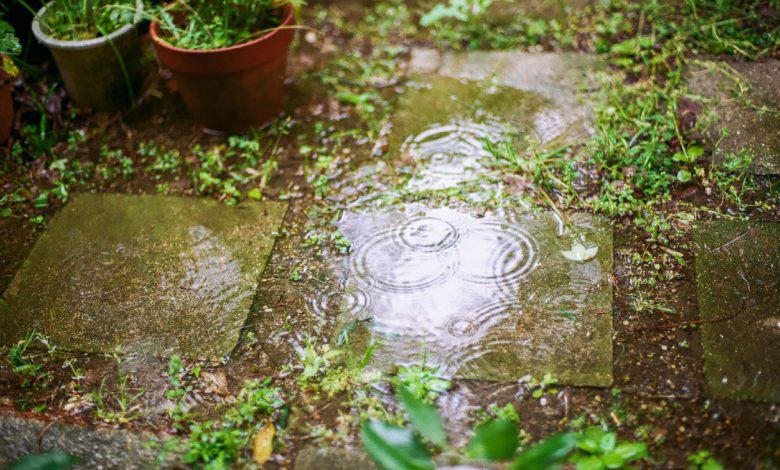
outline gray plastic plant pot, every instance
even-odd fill
[[[55,60],[69,95],[78,106],[101,111],[112,111],[124,108],[132,104],[143,81],[143,72],[141,64],[141,51],[137,28],[143,13],[143,0],[136,0],[136,12],[133,24],[127,24],[106,36],[92,39],[76,41],[66,41],[55,39],[49,35],[45,23],[47,11],[53,2],[49,3],[39,10],[32,24],[32,30],[38,41],[49,48]]]

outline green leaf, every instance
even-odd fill
[[[513,456],[519,444],[517,428],[515,424],[504,420],[494,420],[482,425],[477,428],[475,434],[468,445],[467,452],[470,457],[475,458],[491,460],[505,460]]]
[[[67,470],[72,468],[77,462],[77,458],[60,451],[51,451],[45,453],[25,456],[9,466],[6,470]]]
[[[713,458],[709,458],[702,466],[701,464],[701,470],[723,470],[724,467],[717,461]]]
[[[581,438],[578,443],[578,447],[582,450],[590,454],[598,454],[601,450],[601,441],[607,432],[598,427],[592,426],[585,430]]]
[[[646,443],[632,442],[633,443],[622,443],[615,448],[614,452],[618,454],[627,462],[633,461],[634,460],[646,458],[648,455]]]
[[[692,179],[692,175],[689,171],[685,170],[679,170],[677,174],[677,180],[682,183],[686,183],[690,181]]]
[[[616,452],[610,452],[605,454],[601,458],[602,462],[607,468],[612,469],[618,469],[622,468],[625,464],[625,459],[621,455]]]
[[[604,434],[600,440],[599,445],[600,450],[604,453],[610,452],[615,449],[617,438],[616,434],[612,432],[609,432]]]
[[[424,446],[414,435],[410,429],[402,428],[379,421],[373,420],[363,423],[361,431],[361,439],[364,447],[369,455],[382,470],[426,470],[435,468],[430,455]]]
[[[700,146],[698,146],[688,147],[687,152],[688,156],[691,161],[694,161],[704,154],[704,149]]]
[[[258,188],[252,188],[254,189],[250,189],[247,193],[248,198],[249,198],[256,201],[260,201],[262,198],[262,193],[260,189]]]
[[[548,437],[534,446],[523,451],[510,467],[513,470],[546,469],[553,467],[563,461],[575,448],[579,439],[579,435],[572,433],[561,433]]]
[[[603,470],[605,467],[602,461],[599,457],[595,456],[589,456],[577,462],[576,470]]]
[[[415,429],[427,439],[438,447],[442,448],[447,445],[447,436],[437,412],[433,407],[424,402],[412,393],[405,387],[401,387],[398,392],[398,397],[407,413],[411,423]]]

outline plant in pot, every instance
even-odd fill
[[[269,123],[281,113],[283,106],[284,78],[289,47],[294,37],[295,11],[303,5],[303,0],[180,0],[172,4],[152,10],[150,31],[158,60],[163,68],[169,69],[172,73],[184,102],[204,132],[219,134],[237,133],[252,127],[261,127]]]
[[[39,41],[50,49],[57,65],[68,93],[77,105],[103,111],[120,109],[134,102],[136,93],[142,81],[141,52],[136,24],[143,18],[143,0],[52,0],[36,13],[32,25],[33,33]]]
[[[4,143],[9,138],[13,123],[14,114],[13,110],[12,89],[13,80],[18,73],[18,71],[10,56],[21,52],[21,45],[15,35],[12,27],[4,21],[0,20],[0,143]]]

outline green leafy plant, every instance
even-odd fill
[[[15,36],[13,28],[10,24],[0,19],[0,71],[4,72],[12,77],[18,76],[18,70],[9,55],[15,55],[20,53],[22,48],[18,38]]]
[[[620,442],[616,434],[595,426],[585,429],[577,444],[577,452],[572,456],[571,461],[577,464],[577,470],[624,469],[628,463],[648,457],[646,444],[638,442]]]
[[[58,356],[58,348],[54,345],[52,345],[47,337],[33,330],[29,330],[24,339],[20,340],[10,347],[9,352],[9,356],[12,372],[23,377],[22,387],[34,385],[45,385],[47,381],[50,377],[50,373],[46,370],[46,366],[50,361]],[[36,350],[35,346],[47,348],[45,351]]]
[[[288,134],[292,124],[290,119],[276,120],[269,128],[262,131],[254,130],[239,136],[231,136],[226,144],[215,145],[207,148],[197,145],[193,147],[194,161],[185,161],[194,186],[200,194],[213,194],[228,205],[233,205],[243,198],[238,186],[254,184],[253,193],[247,195],[253,199],[262,198],[262,190],[266,187],[278,166],[276,159],[282,137]],[[179,156],[174,154],[165,157],[171,172],[174,160]]]
[[[279,26],[282,21],[281,8],[289,4],[298,11],[304,4],[304,0],[236,0],[232,1],[222,0],[217,1],[207,0],[178,0],[167,6],[154,8],[148,14],[150,18],[159,23],[164,34],[163,39],[178,48],[204,50],[231,47],[257,38]]]
[[[117,387],[115,391],[108,390],[105,385],[105,379],[102,380],[98,390],[93,391],[90,395],[95,405],[95,413],[98,418],[108,423],[119,424],[126,424],[142,416],[142,410],[140,402],[140,398],[145,394],[145,389],[137,390],[134,394],[130,390],[130,377],[121,371],[121,357],[118,351],[116,351],[110,355],[116,363],[117,377]]]
[[[202,421],[191,420],[189,426],[190,437],[184,444],[184,462],[199,467],[215,469],[225,469],[230,468],[241,459],[242,451],[246,449],[255,433],[266,425],[274,413],[283,409],[285,405],[281,389],[272,385],[271,378],[261,380],[250,380],[245,383],[234,404],[227,408],[219,420],[210,420]]]
[[[455,20],[465,23],[469,23],[477,21],[486,14],[491,5],[494,3],[494,0],[449,0],[448,4],[440,3],[435,5],[431,10],[421,17],[420,21],[420,25],[424,27],[429,27],[447,20]]]
[[[702,450],[688,456],[688,461],[691,470],[723,470],[724,467],[716,460],[708,450]]]
[[[74,41],[91,39],[107,35],[127,24],[133,23],[136,14],[135,0],[92,0],[86,1],[54,0],[47,9],[44,17],[38,18],[49,35],[56,39],[67,41]],[[21,1],[33,14],[37,13],[28,6],[27,2]]]
[[[404,387],[397,387],[398,396],[411,426],[403,427],[376,420],[369,420],[363,423],[361,430],[361,439],[367,452],[382,470],[395,470],[410,469],[425,470],[435,468],[431,452],[424,442],[429,443],[433,448],[454,453],[449,447],[448,439],[440,418],[435,408]],[[563,461],[575,449],[579,436],[571,433],[553,435],[534,446],[520,451],[517,427],[514,423],[501,420],[495,420],[482,424],[476,428],[473,436],[466,447],[466,456],[472,460],[497,462],[513,460],[508,467],[512,469],[549,468]]]
[[[400,366],[397,373],[393,379],[393,384],[398,388],[407,389],[410,393],[414,394],[417,398],[429,403],[433,403],[440,395],[450,389],[452,385],[451,381],[443,376],[437,367],[431,367],[424,365],[412,365],[408,366]]]

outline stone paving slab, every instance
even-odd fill
[[[498,0],[492,4],[489,13],[489,19],[499,24],[509,23],[519,16],[535,19],[543,19],[547,20],[556,19],[564,19],[567,12],[572,11],[580,10],[596,2],[593,0]]]
[[[704,371],[709,390],[717,397],[757,401],[780,402],[780,276],[780,223],[714,221],[698,226],[694,233],[696,252],[697,294],[702,327],[702,338],[704,350]]]
[[[485,148],[486,139],[494,143],[509,140],[520,152],[531,143],[539,144],[542,148],[553,149],[585,141],[591,133],[590,123],[591,111],[578,89],[599,66],[593,57],[580,54],[533,54],[510,52],[441,53],[432,49],[414,49],[411,62],[412,81],[399,100],[389,140],[389,151],[404,163],[414,162],[415,172],[411,182],[412,189],[433,190],[448,188],[472,179],[482,171],[493,158]]]
[[[780,108],[780,59],[761,62],[705,62],[692,66],[687,75],[687,83],[692,94],[701,96],[707,100],[713,114],[709,120],[704,113],[704,119],[707,123],[705,134],[717,162],[723,162],[727,155],[745,149],[751,152],[754,158],[751,171],[756,174],[780,174]],[[744,94],[748,101],[734,94],[741,82],[749,91]],[[760,107],[764,107],[775,112],[761,112]]]
[[[521,138],[535,131],[534,117],[546,106],[546,100],[535,94],[504,87],[496,88],[484,83],[464,82],[449,77],[431,76],[419,82],[418,86],[408,88],[401,98],[393,120],[393,129],[389,139],[389,150],[406,164],[412,163],[415,173],[409,183],[411,188],[418,190],[438,190],[452,187],[475,178],[488,169],[487,162],[495,160],[485,148],[485,139],[495,143],[510,140],[521,148],[528,144]]]
[[[594,72],[604,69],[604,65],[596,55],[576,53],[532,53],[513,51],[439,52],[434,49],[417,48],[412,51],[409,71],[413,74],[433,73],[452,78],[479,81],[494,79],[497,84],[539,94],[557,103],[568,104],[575,106],[579,105],[578,89],[588,85]]]
[[[325,448],[309,447],[305,447],[298,453],[294,463],[294,470],[317,470],[321,469],[336,470],[376,470],[377,468],[374,462],[364,451],[356,449],[352,450],[331,447]]]
[[[374,360],[377,367],[424,362],[441,367],[443,372],[469,379],[512,381],[530,373],[539,378],[549,371],[563,384],[606,387],[612,383],[612,288],[608,278],[612,270],[612,230],[600,220],[581,214],[570,215],[571,231],[559,237],[559,224],[548,214],[495,217],[477,217],[450,209],[427,209],[421,206],[409,206],[405,211],[347,214],[338,227],[353,243],[353,253],[332,270],[345,278],[334,283],[340,287],[326,293],[314,310],[324,317],[339,315],[341,327],[359,321],[352,343],[358,347],[372,338],[377,344]],[[561,253],[571,249],[573,241],[582,241],[587,247],[599,247],[595,257],[585,261],[571,261]]]
[[[108,469],[125,469],[129,470],[162,468],[156,462],[159,453],[147,444],[159,438],[152,434],[102,428],[93,428],[61,423],[51,423],[38,420],[21,418],[8,415],[4,416],[0,415],[0,467],[15,461],[24,456],[53,450],[59,450],[80,458],[79,468]],[[171,467],[174,462],[168,461],[163,467]]]
[[[273,246],[276,232],[282,222],[286,209],[286,203],[249,203],[233,209],[211,200],[152,195],[115,195],[81,194],[75,196],[53,219],[5,293],[6,306],[0,313],[0,340],[7,345],[23,337],[28,330],[35,329],[50,337],[56,345],[66,349],[93,352],[110,351],[119,346],[126,352],[166,355],[176,352],[191,357],[216,358],[228,354],[236,344],[250,307],[262,272]]]
[[[378,468],[371,458],[361,448],[345,449],[330,447],[325,448],[307,447],[298,452],[294,465],[294,470],[374,470]],[[446,456],[439,455],[434,457],[436,469],[441,470],[491,470],[499,468],[499,465],[486,463],[455,465],[450,465]]]

